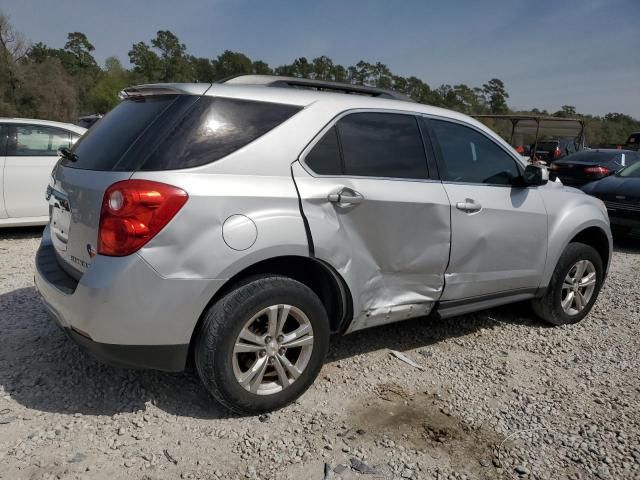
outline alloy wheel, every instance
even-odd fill
[[[311,357],[314,342],[313,329],[309,318],[299,309],[290,305],[278,304],[264,308],[250,318],[242,328],[235,342],[232,359],[234,376],[241,386],[252,393],[260,395],[270,395],[279,392],[293,384],[305,370]]]
[[[570,268],[562,284],[561,299],[561,305],[565,313],[569,315],[577,315],[588,305],[596,286],[596,269],[592,262],[588,260],[579,260]]]

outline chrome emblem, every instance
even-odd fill
[[[91,244],[87,244],[86,247],[87,252],[90,258],[94,258],[95,257],[97,252],[96,251],[94,247]]]

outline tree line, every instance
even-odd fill
[[[445,84],[434,88],[415,76],[405,77],[394,74],[384,63],[360,61],[354,65],[346,66],[335,63],[326,55],[314,58],[298,57],[290,64],[273,67],[261,60],[253,60],[243,53],[226,50],[214,58],[197,57],[189,54],[186,46],[172,31],[162,30],[149,42],[141,41],[132,45],[128,55],[132,68],[125,68],[116,56],[107,57],[104,66],[99,66],[94,57],[94,47],[83,32],[70,32],[63,48],[53,48],[41,42],[32,43],[13,28],[8,17],[0,13],[0,116],[17,116],[75,122],[81,114],[106,113],[119,102],[118,92],[127,86],[144,83],[169,82],[210,82],[240,74],[258,74],[281,75],[372,86],[398,91],[418,102],[455,110],[467,114],[500,114],[513,113],[507,102],[509,95],[503,82],[496,77],[479,86],[473,87],[462,83],[454,85]],[[640,122],[624,113],[610,113],[602,117],[578,114],[573,106],[566,105],[556,112],[534,109],[529,112],[519,112],[584,118],[587,123],[587,141],[592,144],[622,143],[631,131],[640,131]]]

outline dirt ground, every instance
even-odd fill
[[[610,275],[592,314],[580,324],[552,329],[536,320],[525,305],[515,305],[445,320],[416,319],[334,339],[326,365],[312,388],[297,403],[270,415],[237,418],[214,403],[193,373],[174,374],[125,370],[104,366],[86,356],[49,321],[33,286],[33,260],[41,229],[0,230],[0,479],[223,479],[267,478],[288,479],[520,479],[640,479],[640,237],[617,242]],[[389,349],[399,351],[424,368],[420,370],[391,355]]]

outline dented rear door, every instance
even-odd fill
[[[347,282],[354,304],[354,318],[349,331],[428,314],[442,294],[450,244],[450,204],[442,183],[429,178],[421,140],[413,138],[413,124],[404,118],[387,129],[377,127],[387,119],[375,116],[359,117],[337,122],[341,140],[339,149],[326,140],[339,132],[326,128],[316,144],[326,158],[328,153],[341,151],[345,158],[331,166],[331,159],[314,166],[313,145],[302,155],[302,162],[293,163],[292,171],[312,241],[313,255],[331,265]],[[395,173],[416,178],[384,178],[384,168],[374,166],[385,154],[381,140],[388,134],[402,144],[399,150],[390,151],[391,162],[405,163],[405,170]],[[360,149],[356,141],[370,142],[369,148]],[[397,129],[412,132],[399,139]],[[358,156],[357,165],[349,170],[354,155]],[[410,166],[407,157],[414,157],[415,168]]]

